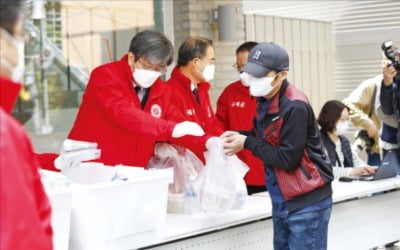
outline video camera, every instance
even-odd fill
[[[400,59],[395,56],[400,53],[400,52],[392,47],[393,46],[393,42],[390,40],[386,40],[388,41],[383,42],[382,47],[381,47],[384,52],[386,57],[392,62],[392,64],[397,71],[399,71],[400,69]]]
[[[362,130],[357,131],[355,135],[355,140],[354,144],[359,151],[363,151],[365,150],[366,152],[371,151],[372,147],[375,143],[375,142],[374,138],[369,137],[368,133],[366,130],[362,129]]]
[[[390,40],[388,40],[383,42],[381,47],[384,52],[385,56],[391,61],[391,65],[396,69],[397,73],[394,80],[398,83],[400,82],[400,58],[397,57],[400,55],[400,49],[393,48],[393,42]]]

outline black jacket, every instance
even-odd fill
[[[385,86],[382,81],[380,93],[380,101],[383,113],[387,115],[391,115],[394,114],[394,108],[393,103],[394,95],[393,97],[394,91],[392,85],[388,86]],[[399,97],[399,93],[395,93],[397,94],[397,100],[400,101]],[[396,104],[397,110],[399,110],[399,103]]]
[[[263,160],[265,166],[272,166],[276,175],[278,184],[281,190],[289,211],[293,211],[305,207],[330,196],[332,191],[330,184],[333,178],[332,167],[325,153],[319,130],[315,118],[314,113],[305,95],[285,80],[278,94],[273,98],[266,114],[262,121],[263,133],[263,142],[258,141],[256,129],[248,136],[245,142],[245,147],[253,152],[254,155]]]
[[[321,131],[321,135],[323,142],[328,154],[330,160],[333,166],[334,165],[341,166],[341,164],[339,161],[338,156],[336,150],[336,146],[334,142],[331,139],[326,131],[322,130]],[[346,137],[339,135],[339,138],[341,142],[341,146],[344,158],[344,166],[342,167],[354,167],[353,158],[350,142],[349,141]],[[338,164],[335,163],[338,162]]]

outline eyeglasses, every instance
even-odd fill
[[[238,71],[240,71],[243,67],[245,65],[239,65],[236,63],[235,63],[231,66]]]

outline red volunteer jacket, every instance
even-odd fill
[[[52,231],[50,221],[51,210],[49,202],[42,185],[38,171],[38,163],[28,136],[23,127],[19,122],[10,115],[11,110],[20,89],[21,85],[0,77],[0,178],[0,249],[4,250],[19,249],[26,249],[43,250],[52,249]]]
[[[207,82],[199,83],[197,86],[198,94],[200,103],[197,102],[191,88],[191,81],[179,71],[178,67],[175,67],[167,84],[171,87],[176,105],[181,115],[185,117],[185,120],[196,122],[202,127],[208,136],[220,136],[223,132],[222,127],[221,129],[211,106],[210,99],[208,92],[210,88],[210,84]],[[199,147],[192,150],[204,163],[204,157],[203,153],[206,149],[202,147]]]
[[[76,119],[68,138],[78,140],[97,142],[99,147],[102,151],[100,161],[107,165],[121,164],[135,166],[146,167],[150,158],[153,154],[155,142],[169,142],[178,144],[186,147],[204,145],[205,141],[188,136],[177,139],[171,138],[172,131],[177,122],[183,121],[183,117],[177,111],[174,104],[171,91],[165,83],[158,79],[151,88],[143,111],[138,96],[134,90],[132,72],[125,55],[121,60],[100,66],[93,71],[88,84]]]
[[[225,88],[218,100],[216,116],[221,126],[224,130],[246,130],[248,131],[252,129],[252,122],[256,112],[257,99],[250,96],[249,88],[244,86],[239,79],[237,82],[232,83]],[[249,150],[245,149],[236,154],[238,157],[247,164],[250,168],[245,177],[246,185],[265,186],[265,173],[263,164],[261,160],[253,155]]]

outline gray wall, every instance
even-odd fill
[[[400,46],[400,1],[284,1],[255,1],[243,0],[243,8],[246,14],[252,14],[294,18],[309,20],[326,21],[332,23],[332,28],[333,44],[332,48],[333,54],[333,66],[331,70],[333,75],[333,98],[342,99],[348,95],[353,89],[365,79],[369,78],[381,72],[380,61],[382,57],[381,44],[384,40],[393,39],[396,45]],[[330,87],[321,85],[317,87]]]
[[[174,27],[174,40],[176,53],[183,41],[190,36],[202,36],[213,40],[216,62],[216,73],[210,93],[211,102],[215,108],[217,99],[225,86],[240,78],[232,66],[236,62],[235,51],[238,46],[245,40],[244,27],[244,18],[241,0],[211,0],[207,1],[201,0],[173,0]],[[237,16],[236,23],[233,23],[236,31],[236,41],[218,41],[218,22],[211,22],[211,10],[216,8],[220,5],[225,5],[232,4],[236,7]]]

